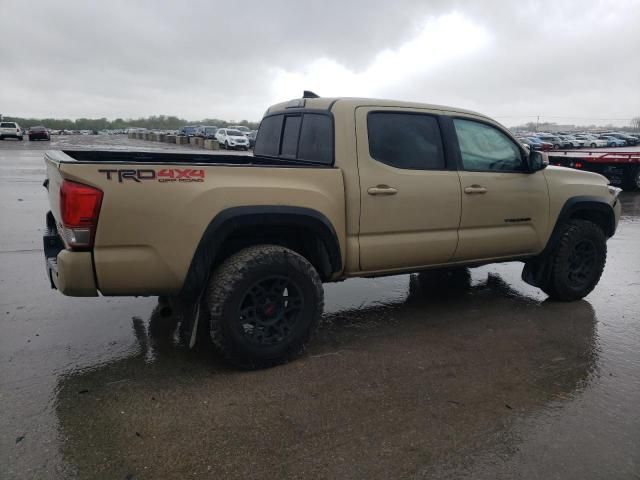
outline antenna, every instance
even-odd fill
[[[308,90],[304,90],[302,99],[303,98],[320,98],[320,96],[313,92]]]

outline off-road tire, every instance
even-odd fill
[[[606,261],[607,250],[605,234],[600,227],[590,221],[575,219],[569,221],[563,228],[560,239],[548,259],[549,263],[549,274],[541,289],[553,299],[561,301],[571,301],[581,299],[587,295],[594,289],[601,277]],[[588,267],[584,267],[586,271],[584,280],[576,280],[576,265],[581,263],[573,260],[585,246],[590,254],[581,253],[592,259]]]
[[[266,368],[292,360],[302,353],[318,323],[323,310],[323,290],[321,280],[316,270],[304,257],[289,249],[275,245],[258,245],[243,249],[225,260],[213,273],[205,295],[205,300],[210,316],[210,335],[214,348],[227,362],[244,369]],[[266,336],[267,329],[248,326],[248,320],[243,318],[240,313],[248,298],[254,298],[250,294],[256,286],[275,277],[291,283],[301,299],[301,306],[292,325],[287,326],[288,332],[285,339],[274,345],[258,345],[261,333]],[[255,307],[253,313],[255,319],[260,315],[264,319],[267,314]],[[257,333],[257,340],[251,337],[254,327]],[[287,285],[287,295],[291,297],[291,291]],[[288,311],[283,302],[284,312]]]

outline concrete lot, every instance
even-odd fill
[[[167,149],[167,145],[110,137],[60,137],[49,143],[0,141],[0,479],[54,478],[314,478],[625,479],[640,477],[640,193],[623,193],[623,217],[616,236],[609,242],[609,260],[599,287],[583,301],[567,304],[546,301],[545,295],[519,280],[521,265],[512,263],[473,269],[468,277],[437,292],[426,291],[416,274],[326,285],[326,314],[317,335],[304,358],[279,368],[254,372],[238,372],[222,365],[205,346],[190,352],[181,345],[170,316],[163,316],[155,298],[67,298],[50,289],[44,271],[41,238],[47,204],[43,187],[42,149],[79,147]]]

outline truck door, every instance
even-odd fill
[[[549,211],[548,187],[543,172],[529,173],[524,160],[524,150],[510,137],[494,125],[469,118],[453,118],[453,123],[458,144],[460,176],[462,191],[462,213],[459,232],[459,241],[453,260],[479,260],[538,253],[544,246],[543,235],[547,230]]]
[[[361,208],[359,242],[360,246],[360,266],[362,271],[385,271],[425,266],[448,262],[457,247],[457,233],[461,211],[461,191],[458,173],[448,160],[442,138],[439,117],[429,110],[370,107],[360,107],[355,110],[358,164],[361,195]]]

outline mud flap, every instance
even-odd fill
[[[541,288],[546,282],[549,272],[547,259],[536,259],[525,262],[521,277],[523,281],[535,287]]]
[[[180,323],[180,335],[184,344],[190,349],[194,347],[197,342],[199,327],[204,324],[206,319],[201,317],[206,316],[206,309],[202,308],[202,303],[201,298],[192,301],[188,301],[178,298],[173,298],[170,303],[177,316]]]

